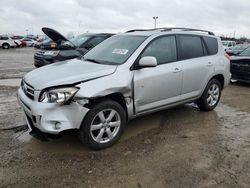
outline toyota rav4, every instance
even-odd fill
[[[58,134],[65,130],[78,129],[80,140],[87,146],[94,149],[102,149],[113,145],[120,137],[128,121],[136,117],[186,103],[195,102],[201,111],[210,111],[216,107],[220,99],[222,89],[228,85],[231,76],[229,60],[224,51],[219,37],[208,31],[184,28],[160,28],[151,30],[132,30],[125,33],[113,36],[91,50],[80,59],[75,59],[49,65],[32,71],[25,75],[17,92],[19,102],[25,112],[28,125],[32,129],[47,134]]]

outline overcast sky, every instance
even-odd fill
[[[47,26],[55,29],[66,35],[68,32],[74,32],[75,34],[87,32],[123,32],[130,29],[137,28],[153,28],[154,24],[153,16],[158,16],[157,27],[189,27],[209,30],[213,31],[218,35],[233,36],[236,31],[236,37],[245,36],[250,37],[250,0],[172,0],[84,0],[0,0],[0,34],[26,34],[27,30],[29,34],[42,34],[41,28]]]

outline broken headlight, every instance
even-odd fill
[[[39,102],[49,103],[53,103],[64,104],[68,102],[72,99],[79,89],[80,88],[72,87],[66,87],[64,88],[56,88],[50,89],[46,91],[43,92],[39,99]]]

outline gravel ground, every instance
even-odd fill
[[[223,91],[221,102],[215,110],[210,112],[201,112],[192,105],[185,105],[138,118],[130,122],[121,140],[113,147],[100,151],[92,151],[82,146],[73,132],[69,133],[58,139],[52,139],[47,142],[42,142],[29,136],[27,131],[15,129],[2,130],[7,128],[12,128],[18,125],[23,125],[23,114],[17,103],[15,96],[16,87],[1,86],[0,103],[0,128],[0,183],[0,187],[233,187],[250,187],[250,84],[233,83]],[[32,52],[31,47],[6,51],[0,50],[0,70],[2,78],[17,78],[28,70],[33,69]],[[14,63],[18,59],[19,63]]]
[[[0,79],[17,78],[22,78],[25,73],[33,69],[34,69],[33,62],[34,47],[27,47],[25,48],[15,48],[6,50],[0,49],[0,69],[1,73],[0,75]]]

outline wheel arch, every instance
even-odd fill
[[[3,43],[2,44],[2,48],[4,45],[8,45],[10,48],[10,44],[6,42],[5,42]]]
[[[90,99],[89,103],[86,105],[84,106],[91,108],[91,106],[96,104],[102,101],[107,100],[107,99],[112,100],[116,102],[121,105],[124,110],[126,114],[126,120],[128,120],[128,111],[125,98],[123,94],[118,92],[114,93],[112,93],[105,96],[103,96],[95,98]]]
[[[214,75],[209,81],[213,79],[215,79],[219,81],[221,85],[221,89],[223,89],[225,84],[225,79],[223,75],[221,74],[216,74],[218,75]]]

